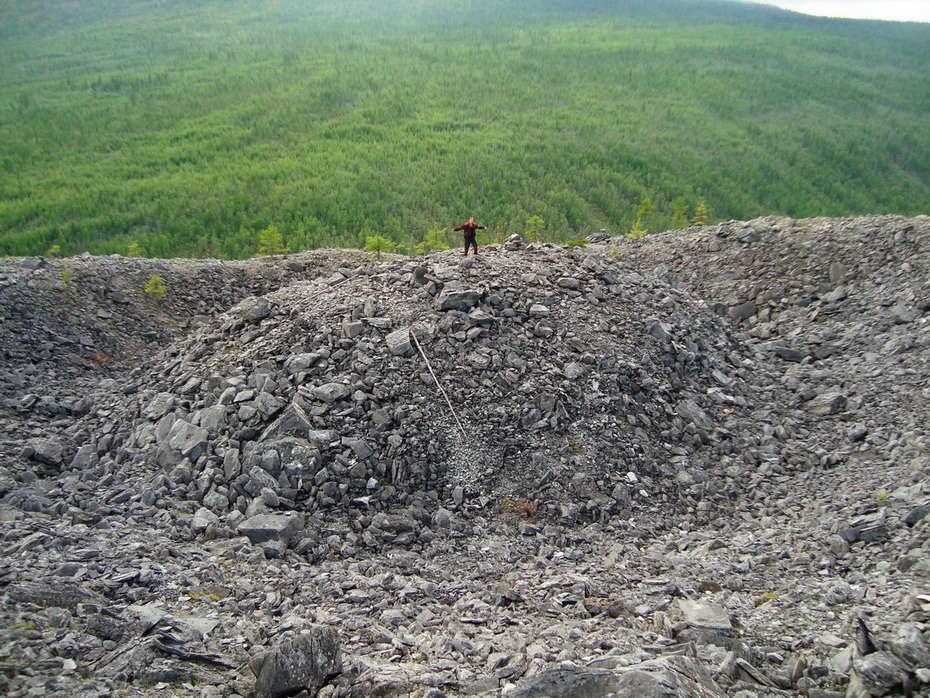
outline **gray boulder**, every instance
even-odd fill
[[[313,696],[332,677],[340,673],[342,668],[340,645],[337,634],[334,630],[321,626],[312,626],[294,639],[284,640],[268,653],[253,660],[250,667],[257,678],[254,693],[255,698],[278,698],[307,691]]]
[[[291,512],[278,514],[260,514],[249,518],[241,522],[237,528],[239,533],[248,537],[253,544],[259,544],[269,541],[281,541],[288,545],[293,538],[303,527],[303,521],[301,515]]]
[[[676,411],[681,418],[687,423],[692,423],[700,429],[709,430],[713,429],[713,421],[704,410],[699,407],[693,400],[687,399],[678,404]]]
[[[181,454],[182,457],[195,461],[203,454],[207,447],[209,433],[207,429],[195,426],[183,420],[178,419],[172,426],[168,435],[168,444],[169,448]]]
[[[62,465],[64,458],[64,446],[60,441],[50,438],[38,438],[29,442],[25,449],[25,455],[33,460],[43,464],[58,467]]]
[[[349,396],[352,392],[349,386],[341,383],[330,382],[313,388],[312,393],[316,398],[328,403],[334,403]]]
[[[473,307],[477,306],[481,298],[481,292],[477,290],[454,290],[450,291],[445,291],[438,296],[436,300],[436,308],[441,311],[458,310],[463,312],[467,312]]]
[[[406,355],[412,352],[412,346],[409,328],[405,327],[394,331],[387,335],[385,339],[388,349],[393,356],[401,356]]]
[[[265,298],[248,297],[240,302],[231,312],[239,316],[245,321],[249,323],[256,323],[266,318],[270,315],[270,305]]]

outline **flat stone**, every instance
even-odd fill
[[[304,439],[309,440],[310,433],[313,429],[310,418],[299,404],[291,403],[282,413],[273,424],[268,427],[262,436],[262,441],[277,436],[295,436]]]
[[[350,395],[352,391],[350,387],[342,383],[331,382],[313,388],[312,392],[315,397],[328,403],[333,403],[344,399]]]
[[[892,321],[896,324],[909,324],[915,322],[920,317],[920,313],[916,309],[907,307],[900,305],[895,305],[891,311],[891,315]]]
[[[783,345],[776,345],[774,348],[774,354],[778,357],[786,361],[800,363],[805,357],[807,355],[803,352],[797,349]]]
[[[443,291],[437,298],[435,304],[436,308],[441,311],[458,310],[462,312],[467,312],[472,308],[479,304],[482,294],[479,290],[453,290],[451,291]]]
[[[908,668],[903,661],[892,653],[887,651],[878,651],[853,660],[853,669],[872,696],[883,696],[896,687],[901,685],[907,678]]]
[[[816,415],[825,416],[838,413],[845,409],[847,402],[846,396],[839,392],[833,391],[828,391],[818,395],[808,402],[806,406],[807,410]]]
[[[349,339],[353,339],[364,333],[365,329],[365,324],[359,321],[347,321],[343,323],[343,336]]]
[[[707,430],[713,429],[713,421],[704,410],[699,407],[693,400],[687,399],[678,404],[676,411],[681,418],[687,423],[692,423],[700,429]]]
[[[570,362],[564,366],[563,373],[567,379],[573,381],[579,379],[585,375],[587,371],[586,367],[582,364],[575,362]]]
[[[920,505],[911,510],[904,519],[904,522],[907,526],[912,527],[930,514],[930,503],[926,504]]]
[[[683,599],[679,599],[678,604],[688,624],[694,627],[728,631],[733,629],[729,614],[726,608],[717,605]]]
[[[528,679],[521,680],[513,691],[506,693],[511,698],[599,698],[603,696],[620,696],[632,698],[665,698],[672,695],[678,698],[718,698],[725,694],[695,659],[681,655],[675,655],[655,659],[615,670],[580,668],[550,670]]]
[[[666,344],[671,343],[673,329],[671,324],[656,320],[655,320],[649,324],[647,331],[650,335],[662,342]]]
[[[759,308],[754,301],[747,301],[739,304],[730,306],[727,311],[728,317],[736,323],[744,322],[754,316]]]
[[[347,445],[351,448],[356,457],[362,460],[368,459],[374,452],[370,445],[364,439],[352,439],[354,440],[349,440]]]
[[[259,544],[269,541],[281,541],[288,544],[296,534],[303,529],[303,519],[299,514],[292,512],[277,514],[260,514],[249,518],[243,521],[238,525],[237,530],[241,535],[246,535],[253,544]]]
[[[271,394],[262,392],[254,400],[253,405],[263,420],[267,420],[280,412],[284,405],[283,401]]]
[[[168,446],[175,451],[179,452],[183,457],[195,462],[206,449],[208,444],[209,433],[207,429],[199,427],[179,419],[172,426],[168,435]]]
[[[266,318],[270,315],[270,304],[265,298],[249,297],[244,299],[236,306],[231,311],[231,313],[239,316],[245,321],[249,323],[256,323]]]
[[[845,529],[840,532],[840,536],[850,544],[858,541],[871,542],[883,539],[889,535],[889,531],[886,523],[887,513],[884,508],[879,511],[859,518],[855,520]]]
[[[200,426],[208,430],[211,435],[217,435],[226,424],[227,411],[225,405],[218,404],[201,410],[199,414],[199,422]]]

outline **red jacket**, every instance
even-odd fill
[[[477,229],[486,229],[486,227],[473,222],[474,221],[467,221],[460,226],[453,229],[453,231],[463,231],[463,235],[469,236],[474,235]]]

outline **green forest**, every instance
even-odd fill
[[[113,253],[159,257],[245,258],[260,252],[361,246],[378,235],[409,252],[428,236],[458,243],[448,230],[472,214],[489,228],[478,239],[488,241],[531,230],[538,239],[567,242],[604,228],[612,235],[668,229],[705,216],[716,221],[782,214],[794,217],[930,213],[930,25],[818,19],[763,6],[704,0],[145,0],[4,0],[0,5],[0,255]]]

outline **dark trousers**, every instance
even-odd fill
[[[470,246],[474,248],[475,255],[478,253],[478,248],[476,240],[476,236],[475,232],[470,233],[464,232],[464,249],[463,253],[467,255]]]

